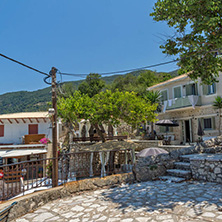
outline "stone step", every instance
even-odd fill
[[[186,178],[179,177],[167,176],[160,176],[159,179],[165,181],[169,182],[173,182],[178,183],[186,180]]]
[[[180,161],[183,162],[190,162],[190,157],[187,155],[183,155],[181,156],[180,157]]]
[[[168,169],[167,171],[168,175],[178,177],[187,178],[185,179],[190,179],[191,177],[191,171],[187,170],[175,169]]]
[[[188,162],[174,162],[175,169],[190,170],[190,163]]]

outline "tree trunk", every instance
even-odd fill
[[[103,134],[101,129],[99,128],[98,124],[94,124],[95,129],[97,130],[98,134],[100,137],[103,143],[106,141],[105,138],[104,134]]]
[[[151,122],[151,139],[154,139],[154,124],[155,123]]]
[[[219,137],[221,134],[221,109],[219,109]]]

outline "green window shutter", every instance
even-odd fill
[[[165,90],[161,92],[161,100],[164,101],[168,100],[167,94],[167,90]]]
[[[217,93],[216,92],[216,83],[213,83],[213,94]]]
[[[175,87],[174,90],[174,98],[181,98],[182,97],[181,92],[181,87]]]
[[[216,129],[215,118],[216,117],[212,117],[212,129]]]
[[[208,85],[202,85],[203,93],[203,95],[207,95],[208,93]]]
[[[192,95],[192,85],[186,85],[185,89],[186,87],[186,96]]]

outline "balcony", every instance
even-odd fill
[[[188,107],[192,107],[192,102],[194,105],[195,106],[201,106],[201,97],[199,96],[185,96],[185,97],[173,99],[171,101],[169,100],[167,101],[166,110],[171,110],[183,108]]]

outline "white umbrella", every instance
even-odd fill
[[[156,156],[163,153],[167,154],[169,153],[165,150],[160,148],[151,147],[153,148],[148,148],[144,149],[137,154],[136,156],[139,157]]]

